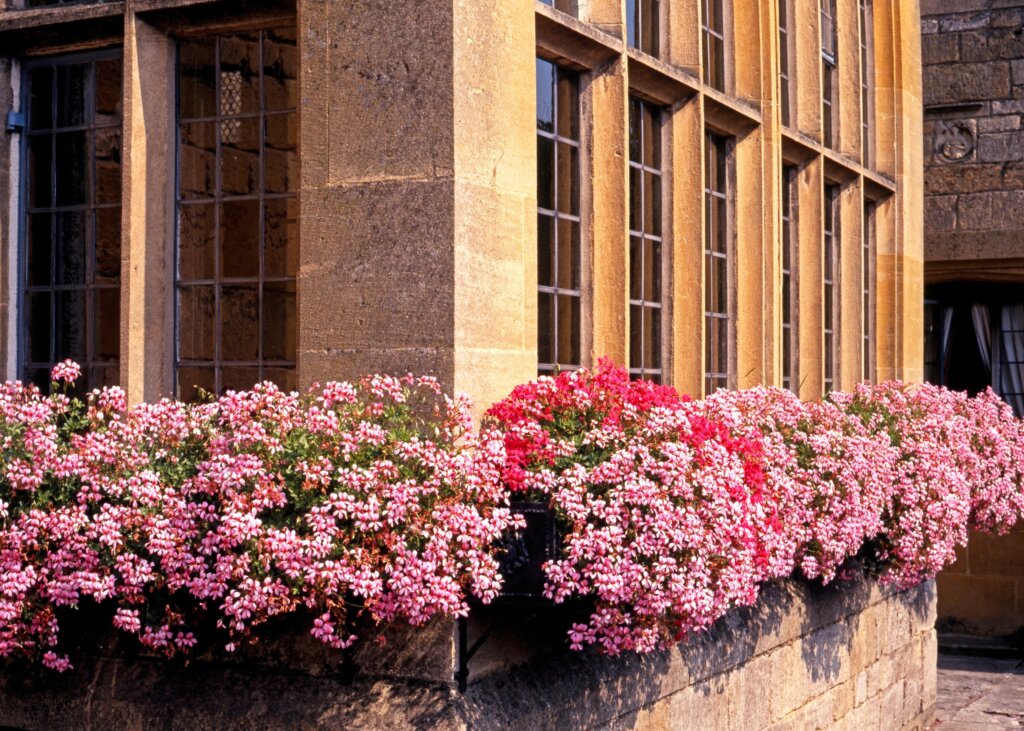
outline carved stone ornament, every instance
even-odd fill
[[[935,120],[933,130],[933,152],[936,162],[949,163],[964,162],[973,159],[976,145],[976,128],[974,120],[965,120],[951,121]]]

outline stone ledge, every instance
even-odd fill
[[[186,667],[148,658],[103,657],[82,662],[77,670],[61,677],[39,670],[0,673],[0,726],[30,729],[59,728],[116,729],[385,728],[673,728],[816,729],[841,724],[899,729],[923,729],[935,700],[934,582],[899,593],[862,578],[822,587],[796,581],[775,582],[765,587],[757,606],[732,612],[708,631],[668,651],[614,658],[569,651],[545,615],[518,612],[523,624],[489,646],[495,657],[474,658],[470,688],[461,696],[445,676],[451,649],[450,625],[434,623],[421,643],[416,637],[393,638],[382,651],[368,643],[355,654],[360,671],[353,677],[331,657],[293,635],[281,634],[275,645],[238,660],[200,659]],[[517,636],[526,651],[509,652]]]

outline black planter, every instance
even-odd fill
[[[499,541],[497,555],[504,580],[503,591],[493,603],[497,604],[525,604],[548,603],[543,596],[544,579],[543,564],[557,556],[558,540],[554,511],[546,503],[532,502],[512,502],[511,507],[513,513],[525,516],[526,528],[511,532]]]

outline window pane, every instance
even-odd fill
[[[257,361],[259,357],[259,330],[252,325],[259,323],[259,292],[256,284],[224,286],[221,291],[220,306],[220,321],[221,359],[227,361]]]
[[[201,280],[213,279],[215,275],[214,255],[216,244],[216,204],[192,204],[179,206],[179,222],[180,230],[178,250],[178,277],[180,281]]]
[[[222,278],[255,278],[259,276],[260,222],[260,205],[258,200],[224,202],[221,207],[220,240],[221,244],[220,269]]]
[[[25,310],[21,372],[25,378],[49,380],[45,373],[58,361],[71,357],[82,366],[83,378],[78,387],[84,390],[119,381],[121,232],[121,114],[122,62],[118,55],[106,51],[91,58],[55,58],[27,61],[29,132],[23,137],[27,156],[27,194],[23,209],[26,250],[22,252],[24,272],[22,298]]]
[[[181,360],[196,361],[213,361],[215,357],[215,327],[214,323],[215,305],[215,291],[213,286],[180,287],[178,299],[178,356]]]
[[[87,225],[85,210],[56,212],[56,284],[65,285],[85,285],[87,276],[86,268],[87,248],[86,231]]]
[[[287,388],[295,384],[296,320],[296,275],[298,264],[297,44],[293,27],[182,41],[179,50],[179,117],[182,121],[179,142],[178,323],[179,395],[192,398],[188,380],[202,380],[208,390],[247,389],[267,378],[285,377]],[[197,372],[194,361],[211,364]],[[210,283],[203,287],[188,284],[198,281]]]
[[[272,199],[265,202],[264,216],[265,258],[265,275],[269,277],[295,277],[298,269],[298,203],[295,196],[281,199]]]

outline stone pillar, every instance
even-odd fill
[[[590,194],[583,197],[591,202],[583,229],[585,261],[589,250],[589,265],[583,266],[586,297],[593,305],[584,312],[585,334],[584,365],[591,365],[605,355],[620,365],[628,363],[628,255],[629,247],[627,209],[628,192],[627,85],[624,63],[620,57],[592,73],[583,94],[584,118],[590,120],[590,130],[584,133],[585,145],[583,179]]]
[[[672,353],[672,370],[669,382],[682,392],[699,398],[704,389],[704,300],[702,288],[704,272],[704,181],[705,171],[703,110],[699,97],[684,102],[672,115],[670,152],[666,157],[666,171],[671,177],[668,189],[672,191],[671,224],[667,227],[672,231],[671,278],[671,322],[668,326]]]
[[[298,5],[301,53],[300,145],[302,152],[300,203],[299,333],[299,383],[354,377],[370,372],[423,373],[438,376],[445,388],[468,391],[481,408],[536,372],[536,298],[532,290],[536,277],[533,7],[528,4],[493,2],[426,3],[404,0],[350,5],[324,0],[301,0]]]
[[[174,333],[175,178],[167,172],[175,169],[176,70],[175,65],[176,44],[175,40],[130,12],[125,15],[122,167],[124,202],[122,211],[121,380],[130,402],[151,401],[174,394]]]

